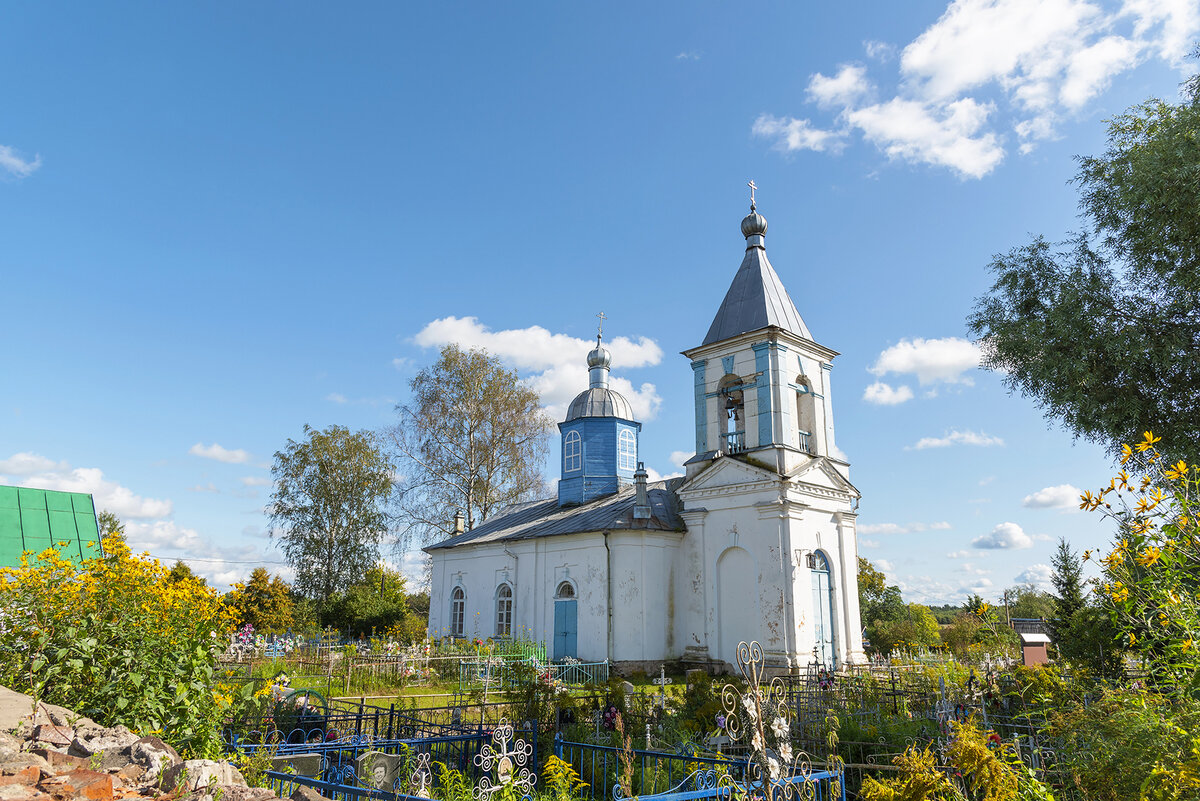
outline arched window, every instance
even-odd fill
[[[796,421],[798,440],[797,444],[800,450],[810,454],[816,454],[814,432],[815,428],[815,404],[811,385],[805,376],[799,376],[796,380]]]
[[[558,586],[555,594],[555,598],[561,600],[574,599],[576,595],[574,586],[568,581],[561,581]]]
[[[722,434],[722,449],[729,453],[739,453],[746,448],[745,434],[744,395],[741,379],[737,376],[731,374],[724,376],[719,385],[722,412],[725,418]]]
[[[564,439],[563,450],[564,468],[564,472],[571,472],[581,470],[581,438],[578,431],[574,430],[569,432]]]
[[[512,620],[513,596],[511,585],[505,583],[499,586],[496,596],[496,628],[495,632],[497,637],[507,637],[511,636]]]
[[[619,439],[619,469],[632,471],[636,469],[637,452],[636,438],[632,430],[624,429],[620,432]]]
[[[452,636],[459,637],[464,636],[465,610],[465,591],[460,587],[455,587],[452,592],[451,597],[450,620],[450,632]]]

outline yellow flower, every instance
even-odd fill
[[[1118,474],[1115,480],[1120,487],[1125,488],[1129,488],[1129,477],[1126,471],[1122,470]]]
[[[1125,443],[1122,447],[1122,452],[1120,461],[1123,466],[1132,456],[1133,452],[1131,446]]]
[[[1182,645],[1182,651],[1186,652],[1190,651],[1193,647],[1193,640],[1189,635],[1184,641]]]
[[[1157,562],[1161,555],[1160,549],[1154,546],[1149,546],[1137,559],[1138,563],[1145,567],[1149,567]]]
[[[1156,442],[1160,441],[1162,437],[1155,437],[1150,431],[1146,431],[1142,442],[1137,443],[1136,448],[1139,452],[1144,452],[1153,448]]]
[[[1131,632],[1127,634],[1128,639],[1128,643],[1131,647],[1136,641],[1136,636]]]
[[[1189,471],[1189,466],[1181,459],[1178,463],[1165,469],[1164,475],[1169,479],[1181,479],[1185,477]]]

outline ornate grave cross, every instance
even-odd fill
[[[653,684],[660,687],[656,702],[659,707],[665,709],[665,687],[673,682],[671,679],[665,676],[665,666],[660,664],[660,676],[652,681]]]
[[[726,774],[719,779],[719,785],[731,787],[736,793],[754,801],[795,801],[805,790],[805,784],[796,779],[806,779],[811,773],[811,761],[803,751],[793,751],[791,744],[792,709],[788,706],[783,680],[776,676],[764,688],[761,684],[764,661],[762,649],[758,642],[740,642],[737,651],[737,665],[748,687],[744,692],[729,683],[722,690],[722,704],[725,715],[725,731],[732,743],[749,741],[752,750],[741,782]]]
[[[431,783],[430,752],[416,754],[415,763],[416,767],[410,778],[410,786],[413,790],[412,795],[423,798],[429,798],[429,787]]]
[[[510,785],[519,792],[524,799],[530,797],[537,777],[526,765],[532,757],[533,746],[521,739],[514,739],[514,728],[504,720],[494,731],[492,738],[494,744],[485,744],[473,761],[484,773],[472,795],[478,801],[491,798],[493,794]],[[493,783],[491,774],[494,767],[497,781]]]

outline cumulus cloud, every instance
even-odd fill
[[[171,500],[148,498],[138,495],[128,488],[105,478],[102,470],[95,468],[71,468],[64,463],[57,463],[54,470],[34,473],[21,480],[19,486],[70,492],[91,494],[97,510],[109,510],[124,520],[133,519],[146,519],[164,517],[172,514],[173,506]]]
[[[188,450],[190,454],[204,458],[230,464],[243,464],[250,461],[250,455],[247,451],[240,449],[227,449],[216,443],[206,446],[201,443],[197,443]]]
[[[0,475],[20,476],[43,472],[69,469],[68,463],[55,461],[31,452],[20,452],[4,460],[0,460]]]
[[[262,487],[271,486],[272,482],[271,479],[265,477],[251,476],[239,478],[242,485],[246,487]]]
[[[32,160],[22,157],[16,150],[9,146],[0,145],[0,169],[18,179],[27,177],[41,166],[40,156],[36,155]]]
[[[1052,588],[1051,576],[1054,570],[1048,564],[1038,564],[1030,565],[1026,570],[1016,576],[1015,579],[1019,584],[1031,584],[1040,589],[1048,591]]]
[[[1089,104],[1107,89],[1114,78],[1155,57],[1185,72],[1185,56],[1200,31],[1200,7],[1192,0],[1038,0],[952,0],[939,18],[901,49],[895,73],[889,65],[894,47],[875,41],[863,42],[864,52],[876,65],[842,64],[831,77],[819,72],[810,77],[806,100],[833,117],[828,124],[792,117],[759,116],[751,130],[783,149],[835,150],[828,147],[814,147],[813,131],[841,144],[856,133],[891,159],[947,168],[962,178],[979,178],[991,173],[1005,158],[1007,140],[1015,138],[1019,151],[1028,153],[1041,140],[1053,138],[1063,120],[1086,113]],[[880,72],[881,83],[898,87],[881,99],[871,71]],[[779,124],[760,125],[765,118]]]
[[[894,572],[894,566],[888,560],[880,559],[874,559],[873,563],[877,570],[886,573],[890,573]]]
[[[840,149],[842,136],[839,132],[814,127],[808,119],[799,119],[792,117],[778,117],[763,113],[755,121],[751,131],[755,135],[776,140],[775,148],[785,151],[810,150],[820,152],[827,150],[836,151]]]
[[[1070,511],[1078,511],[1079,500],[1082,492],[1079,488],[1069,484],[1064,484],[1044,488],[1023,498],[1022,505],[1027,508],[1047,509],[1058,509]]]
[[[981,536],[972,541],[972,546],[981,549],[1023,549],[1032,547],[1032,540],[1022,529],[1019,525],[1011,522],[1005,522],[996,526],[989,534]]]
[[[880,542],[875,540],[867,539],[859,539],[857,544],[861,547],[866,548],[876,548],[880,547]]]
[[[473,317],[448,317],[431,321],[413,339],[420,347],[439,347],[452,343],[465,347],[485,349],[525,375],[525,383],[539,394],[548,413],[555,419],[562,419],[571,400],[588,385],[586,355],[595,345],[594,341],[551,332],[539,326],[493,331]],[[633,338],[618,336],[603,344],[611,352],[614,371],[657,365],[662,359],[662,350],[654,340],[645,337]],[[628,379],[613,374],[610,379],[610,386],[629,400],[639,421],[652,420],[657,414],[662,401],[654,384],[646,382],[636,386]]]
[[[918,450],[948,447],[958,444],[982,447],[1003,446],[1005,442],[1001,438],[992,436],[982,432],[952,430],[943,437],[924,437],[912,446],[906,446],[907,450]]]
[[[889,522],[874,524],[861,524],[857,526],[857,532],[861,534],[898,534],[917,533],[929,531],[947,530],[951,529],[951,525],[945,521],[930,523],[914,522],[903,525]]]
[[[199,484],[186,488],[191,492],[214,493],[218,493],[221,491],[211,482],[204,484]]]
[[[669,457],[669,462],[681,471],[684,467],[684,463],[694,455],[692,452],[686,451],[672,451]]]
[[[902,339],[896,344],[882,351],[868,371],[879,378],[890,373],[905,375],[914,375],[922,386],[940,383],[973,385],[973,378],[965,373],[980,364],[981,352],[979,346],[967,340],[954,337],[935,339]]]
[[[950,552],[946,554],[947,558],[954,559],[966,558],[969,557],[971,552],[964,550]]]
[[[912,389],[905,385],[895,388],[883,382],[875,382],[867,387],[864,392],[863,401],[877,405],[897,405],[912,399],[913,395]]]

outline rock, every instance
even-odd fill
[[[70,746],[74,735],[74,731],[68,728],[64,729],[53,725],[42,724],[35,727],[30,739],[37,742],[49,744],[55,746]]]
[[[36,766],[29,765],[24,767],[11,770],[5,769],[0,775],[0,786],[20,785],[29,786],[36,786],[42,777],[42,770]]]
[[[54,772],[46,759],[34,753],[25,752],[21,752],[4,761],[4,767],[7,769],[16,769],[28,765],[34,765],[41,769],[46,773],[49,774]]]
[[[142,778],[147,772],[145,768],[140,765],[130,763],[122,767],[116,772],[115,776],[121,780],[123,784],[134,784],[141,783]]]
[[[156,779],[164,768],[180,764],[182,760],[179,754],[173,747],[156,737],[142,737],[132,744],[127,751],[129,762],[142,768],[145,775],[143,779],[147,782]]]
[[[0,786],[0,801],[52,801],[52,797],[35,787],[30,787],[22,785],[11,785],[7,786]]]
[[[68,769],[79,768],[87,768],[91,766],[89,760],[78,757],[71,756],[64,753],[46,748],[34,748],[31,753],[35,754],[43,758],[52,768],[64,768]]]
[[[89,757],[94,754],[106,751],[121,751],[140,739],[138,735],[132,732],[122,724],[111,728],[91,727],[81,727],[76,730],[76,735],[71,744],[68,753],[74,756]]]
[[[77,768],[67,773],[45,779],[39,785],[40,789],[58,799],[70,799],[92,801],[112,801],[114,788],[111,775],[91,770]]]
[[[14,736],[7,733],[0,732],[0,763],[6,762],[12,757],[21,752],[22,748],[22,741]]]
[[[312,787],[301,785],[294,791],[290,797],[290,801],[329,801]]]
[[[217,799],[221,801],[278,801],[274,791],[268,788],[252,787],[237,785],[216,785],[199,789],[182,797],[179,801],[213,801]]]
[[[244,787],[248,785],[236,767],[226,762],[218,762],[210,760],[187,760],[169,767],[161,773],[161,790],[169,792],[176,789],[181,783],[185,793],[189,793],[199,788],[214,786],[234,785]]]

